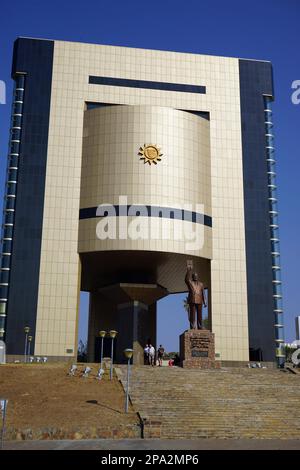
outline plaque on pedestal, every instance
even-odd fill
[[[213,368],[220,368],[220,362],[215,360],[215,351],[214,334],[208,330],[204,329],[190,329],[180,335],[180,362],[182,367],[187,368],[200,368],[204,369]]]

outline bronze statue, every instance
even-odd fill
[[[191,262],[187,262],[187,272],[185,278],[185,282],[187,285],[189,292],[187,301],[189,305],[189,315],[190,329],[203,329],[202,322],[202,306],[206,307],[206,303],[204,287],[203,283],[200,280],[199,282],[197,273],[193,272],[193,268]]]

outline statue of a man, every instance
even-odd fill
[[[193,270],[191,263],[188,263],[187,268],[187,272],[185,278],[185,282],[187,285],[189,292],[187,301],[189,305],[189,315],[190,329],[202,329],[202,306],[206,307],[205,291],[203,283],[198,280],[198,275]]]

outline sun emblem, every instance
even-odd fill
[[[140,160],[144,160],[145,165],[147,162],[150,166],[153,162],[156,165],[158,161],[161,161],[162,154],[160,149],[157,145],[151,144],[144,144],[144,146],[139,149]]]

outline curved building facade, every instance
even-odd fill
[[[14,101],[22,93],[20,122],[20,129],[13,129],[13,136],[18,136],[18,155],[9,155],[9,162],[18,157],[17,180],[8,181],[7,199],[14,184],[12,224],[6,231],[10,230],[10,240],[3,239],[1,298],[1,335],[6,339],[8,356],[17,357],[23,353],[24,327],[29,325],[33,337],[34,353],[65,361],[75,357],[77,347],[79,296],[80,290],[90,292],[88,347],[89,360],[97,360],[99,353],[99,330],[117,329],[116,360],[121,361],[123,348],[133,345],[135,363],[143,362],[143,348],[148,339],[156,343],[156,303],[163,296],[186,291],[184,280],[187,259],[192,261],[207,289],[209,304],[209,326],[215,335],[217,358],[228,364],[252,360],[281,361],[282,311],[278,311],[279,282],[274,277],[274,237],[270,231],[270,205],[274,176],[267,166],[269,130],[266,126],[265,103],[273,99],[272,68],[270,62],[108,46],[20,38],[15,43],[12,75],[16,83],[24,83],[23,91],[15,90]],[[38,92],[37,83],[42,83],[42,98]],[[10,254],[5,252],[9,242]]]

